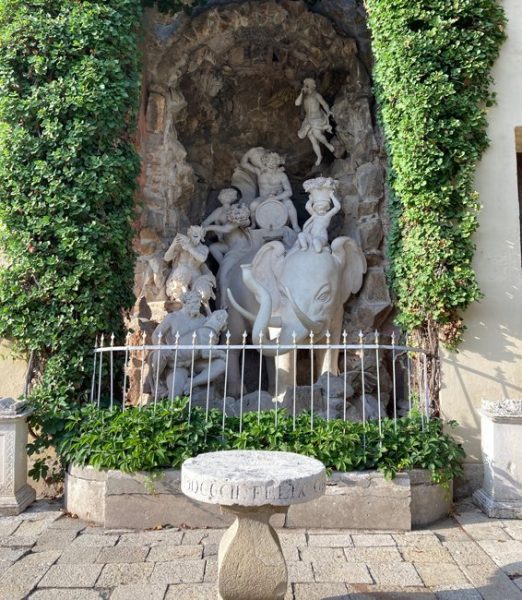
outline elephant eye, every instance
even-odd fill
[[[330,300],[330,295],[328,292],[324,292],[318,296],[318,300],[321,302],[326,302]]]

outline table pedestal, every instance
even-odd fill
[[[258,507],[223,506],[223,511],[236,515],[236,520],[224,534],[219,546],[218,561],[218,582],[219,600],[282,600],[286,593],[288,582],[287,569],[280,542],[276,531],[269,523],[270,517],[277,513],[286,513],[289,507],[265,505]]]

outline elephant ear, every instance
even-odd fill
[[[257,282],[266,288],[272,298],[272,310],[278,309],[280,303],[279,280],[282,272],[285,250],[284,245],[278,241],[273,241],[263,245],[256,254],[252,262],[252,273]]]
[[[342,265],[341,288],[342,299],[344,303],[348,299],[350,295],[358,292],[362,286],[363,276],[367,269],[366,259],[358,243],[350,237],[341,236],[335,239],[331,244],[332,253]]]

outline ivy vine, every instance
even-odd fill
[[[490,89],[490,72],[504,37],[505,15],[495,0],[396,0],[366,0],[375,61],[374,76],[380,115],[388,143],[393,230],[389,244],[392,284],[396,296],[399,323],[407,330],[426,335],[434,331],[452,348],[459,342],[463,332],[462,312],[481,295],[472,266],[474,247],[472,236],[477,227],[478,196],[472,187],[476,165],[488,143],[486,115],[494,99]]]
[[[139,31],[142,8],[137,0],[98,0],[67,2],[60,0],[4,0],[0,5],[0,241],[4,261],[0,273],[0,336],[14,340],[20,350],[33,353],[37,384],[31,397],[37,409],[35,421],[41,433],[35,450],[41,449],[60,429],[60,411],[83,398],[91,375],[91,350],[96,334],[103,332],[123,333],[123,312],[133,307],[133,274],[135,257],[132,249],[135,187],[140,166],[134,143],[139,92]]]

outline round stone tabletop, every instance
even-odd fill
[[[318,460],[289,452],[234,450],[208,453],[187,460],[183,463],[181,471],[181,491],[189,497],[202,502],[224,505],[257,506],[267,505],[282,506],[306,502],[323,495],[326,481],[325,468]]]

